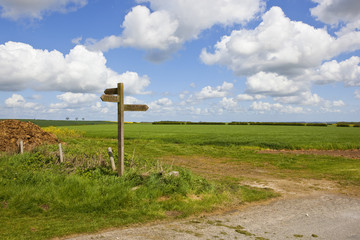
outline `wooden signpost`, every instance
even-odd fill
[[[124,111],[145,111],[149,110],[147,105],[125,104],[124,103],[124,87],[123,83],[118,83],[118,87],[117,88],[113,88],[105,89],[104,94],[100,97],[102,101],[109,102],[117,102],[118,104],[118,175],[121,176],[124,174]]]

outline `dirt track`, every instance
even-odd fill
[[[73,240],[100,239],[108,240],[113,239],[125,239],[129,240],[152,239],[244,239],[274,239],[278,240],[287,239],[315,239],[338,240],[360,240],[360,199],[330,194],[322,194],[292,199],[285,199],[269,202],[259,205],[249,206],[231,213],[227,213],[219,215],[195,218],[179,221],[117,230],[91,235],[69,238]]]
[[[223,159],[210,159],[202,157],[171,157],[162,160],[169,163],[174,163],[191,169],[198,174],[212,178],[222,178],[224,174],[233,177],[240,177],[242,184],[263,188],[270,188],[282,194],[280,198],[265,202],[245,205],[238,209],[220,213],[210,216],[206,216],[178,221],[155,224],[116,230],[90,235],[68,238],[74,240],[97,239],[127,239],[131,240],[150,239],[250,239],[258,240],[309,239],[344,240],[360,240],[360,189],[354,187],[346,188],[328,180],[300,179],[286,179],[277,177],[262,170],[253,168],[243,163],[240,165],[232,163]],[[214,171],[214,168],[222,169],[222,171]]]

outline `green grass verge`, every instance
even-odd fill
[[[270,191],[243,187],[233,183],[231,188],[228,182],[211,182],[193,174],[186,169],[164,165],[151,158],[134,157],[126,154],[126,174],[120,178],[111,170],[108,162],[102,164],[102,156],[106,156],[106,147],[111,146],[116,150],[116,141],[109,139],[96,139],[80,137],[72,138],[63,133],[65,162],[59,165],[56,153],[58,146],[44,146],[23,155],[11,155],[1,154],[0,159],[0,223],[0,239],[46,239],[78,233],[91,232],[106,228],[117,227],[172,217],[185,217],[199,212],[210,211],[226,203],[232,204],[266,199],[278,195]],[[168,174],[172,170],[179,171],[181,177],[175,177]],[[72,135],[71,131],[64,131]]]

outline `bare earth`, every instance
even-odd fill
[[[198,174],[212,178],[218,178],[226,176],[239,178],[242,184],[262,188],[271,188],[283,195],[279,198],[268,201],[240,206],[233,209],[225,209],[216,213],[178,221],[153,223],[140,226],[136,226],[89,235],[66,238],[75,240],[96,239],[127,239],[131,240],[144,239],[246,239],[262,240],[269,239],[276,240],[293,239],[360,240],[360,189],[356,187],[342,187],[333,182],[325,180],[301,179],[286,179],[276,175],[268,173],[264,170],[255,169],[243,163],[239,164],[221,159],[212,159],[193,156],[195,157],[169,157],[162,160],[189,168]],[[221,169],[221,171],[214,171],[214,169]],[[348,157],[356,158],[352,155]]]

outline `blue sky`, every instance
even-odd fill
[[[151,108],[146,112],[126,112],[125,121],[185,120],[190,121],[360,121],[360,1],[354,0],[146,0],[0,0],[0,118],[60,119],[116,120],[116,104],[101,102],[100,97],[104,89],[115,87],[117,82],[125,82],[125,102],[146,104]]]

